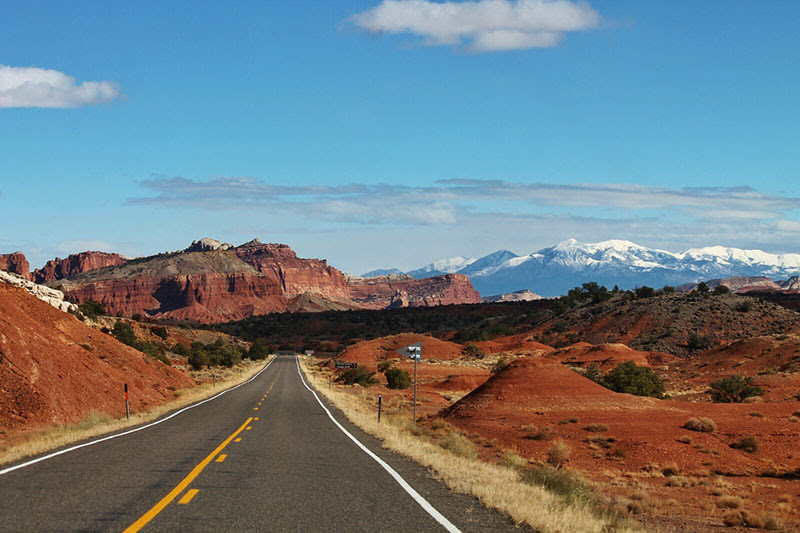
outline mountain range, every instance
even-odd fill
[[[611,287],[617,285],[624,290],[645,285],[654,287],[689,284],[711,279],[738,276],[762,276],[778,280],[800,275],[800,254],[777,255],[761,251],[717,246],[690,249],[679,253],[649,248],[624,240],[611,240],[595,243],[585,243],[570,239],[526,255],[518,255],[507,250],[501,250],[480,258],[457,257],[439,260],[406,273],[416,278],[456,273],[467,275],[476,289],[484,296],[509,293],[526,289],[547,297],[557,296],[582,283],[592,281]],[[363,276],[377,275],[377,270]],[[401,273],[396,269],[390,269],[394,273]]]

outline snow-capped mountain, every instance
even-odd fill
[[[617,285],[624,289],[644,285],[656,287],[694,283],[703,280],[736,276],[765,276],[775,279],[786,279],[800,274],[800,254],[775,255],[758,250],[746,250],[717,246],[693,249],[678,253],[644,247],[625,240],[610,240],[597,243],[584,243],[570,239],[553,246],[522,256],[502,250],[476,260],[460,257],[436,262],[408,273],[416,277],[424,277],[453,272],[467,274],[478,291],[485,296],[512,292],[527,289],[544,296],[557,296],[584,282],[595,281],[610,287]]]
[[[406,273],[416,278],[423,278],[459,272],[476,261],[476,259],[458,256],[450,258],[439,260],[412,271]]]

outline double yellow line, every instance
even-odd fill
[[[224,441],[210,454],[202,461],[171,491],[161,500],[129,527],[124,530],[125,533],[132,533],[137,532],[148,523],[189,486],[192,481],[197,478],[207,465],[240,433],[249,425],[254,418],[250,417],[232,434]]]
[[[139,531],[154,518],[168,505],[190,485],[193,480],[197,478],[207,465],[211,463],[218,454],[243,431],[250,428],[249,425],[255,418],[249,416],[243,424],[202,461],[171,491],[148,511],[129,527],[124,530],[124,533],[135,533]],[[179,503],[188,503],[198,491],[195,488],[186,493]],[[263,401],[277,382],[281,374],[284,367],[282,365],[275,379],[265,393],[262,399]],[[258,411],[258,406],[253,409]]]

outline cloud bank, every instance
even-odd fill
[[[534,48],[552,47],[561,42],[567,33],[595,28],[600,25],[600,15],[586,3],[579,3],[567,0],[484,0],[461,2],[433,2],[429,0],[384,0],[377,6],[351,17],[351,21],[358,27],[371,33],[410,34],[420,37],[423,45],[436,46],[466,46],[470,52],[494,52]]]
[[[0,65],[0,108],[34,107],[43,108],[72,108],[109,102],[121,96],[119,88],[115,83],[108,81],[86,81],[79,84],[73,77],[55,70],[32,67],[17,67]]]

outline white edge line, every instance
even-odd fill
[[[312,394],[334,424],[363,451],[374,460],[394,478],[397,483],[433,518],[439,523],[448,531],[452,533],[461,533],[459,529],[437,510],[422,496],[401,477],[395,470],[358,440],[337,421],[320,399],[315,391],[306,383],[299,366],[299,357],[295,356],[298,372],[304,385]]]
[[[165,417],[145,425],[129,430],[87,442],[54,452],[2,470],[0,470],[0,476],[11,472],[73,451],[109,440],[131,434],[154,426],[162,423],[186,411],[218,398],[227,393],[251,382],[267,369],[277,357],[271,360],[258,372],[248,380],[221,392],[216,395],[183,408]]]

